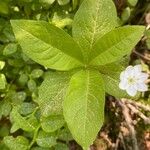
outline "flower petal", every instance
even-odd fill
[[[134,70],[133,66],[128,66],[125,71],[125,76],[128,77],[133,77],[134,75]]]
[[[139,84],[137,84],[137,89],[138,91],[143,92],[148,90],[148,84],[147,86],[144,82],[143,84],[141,83]]]
[[[137,92],[137,90],[132,86],[131,86],[126,89],[127,93],[131,96],[135,96]]]
[[[120,80],[124,80],[125,77],[126,79],[125,72],[126,71],[122,71],[120,75]]]
[[[149,75],[146,73],[141,73],[139,76],[139,82],[144,82],[148,79]]]
[[[127,89],[129,85],[128,84],[127,80],[126,79],[122,80],[119,84],[119,88],[123,90]]]
[[[138,92],[138,83],[137,82],[131,85],[134,87],[134,90],[135,88]]]
[[[142,71],[142,65],[136,65],[132,68],[134,68],[134,74],[137,75],[141,73]]]

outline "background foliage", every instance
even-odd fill
[[[53,85],[49,88],[62,88],[54,85],[59,77],[59,75],[54,77],[53,76],[53,71],[39,65],[28,58],[21,50],[21,49],[16,42],[10,24],[10,19],[23,19],[44,20],[52,23],[58,27],[63,29],[70,34],[71,34],[72,21],[77,10],[83,0],[12,0],[1,0],[0,3],[0,76],[0,91],[1,95],[0,104],[0,118],[1,116],[0,125],[0,150],[8,150],[6,149],[14,150],[21,149],[25,150],[29,149],[34,150],[54,150],[81,149],[75,142],[70,133],[61,114],[62,111],[57,104],[57,108],[55,108],[56,101],[51,102],[51,107],[45,108],[48,104],[47,97],[42,97],[43,101],[36,100],[42,95],[38,91],[39,87],[48,93],[46,85],[45,87],[40,86],[43,80],[46,79]],[[112,147],[111,143],[116,143],[117,137],[119,134],[119,130],[113,127],[119,127],[122,122],[119,116],[121,116],[121,112],[115,99],[108,95],[106,105],[107,104],[105,125],[91,149],[100,147],[104,149]],[[122,0],[120,1],[114,0],[118,11],[118,18],[120,25],[129,24],[143,24],[147,26],[150,22],[147,14],[150,8],[150,2],[147,0],[127,0],[129,1]],[[150,60],[149,56],[150,40],[150,33],[148,30],[145,34],[146,39],[144,39],[138,44],[136,49],[130,57],[128,55],[127,59],[130,63],[135,64],[140,61],[141,61],[147,71]],[[145,125],[145,121],[140,120],[136,128],[138,135],[142,135],[138,139],[145,150],[148,143],[144,143],[144,136],[149,130],[149,124]],[[143,106],[148,106],[150,100],[149,91],[138,100],[146,105]],[[70,75],[64,74],[65,78],[59,78],[65,82],[69,79]],[[125,138],[126,146],[132,148],[128,138]],[[124,148],[124,144],[120,144],[118,149],[120,148]],[[107,138],[101,133],[105,133],[110,138]],[[47,115],[49,111],[52,112],[52,116]],[[146,115],[149,116],[149,112],[145,111]],[[50,80],[51,75],[54,79],[55,80]],[[52,97],[51,93],[49,93],[48,97]],[[60,100],[61,96],[56,100]],[[138,120],[135,115],[136,121]]]

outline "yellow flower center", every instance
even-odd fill
[[[137,81],[133,78],[128,78],[128,84],[132,85],[133,84]]]

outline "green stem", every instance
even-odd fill
[[[30,150],[33,145],[36,141],[36,140],[38,133],[38,132],[40,128],[40,124],[36,129],[34,133],[33,139],[32,140],[30,144],[28,149]]]

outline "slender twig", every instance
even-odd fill
[[[114,147],[114,143],[112,143],[110,139],[109,139],[107,134],[105,132],[101,132],[100,134],[100,138],[101,137],[108,143],[109,147]]]
[[[142,112],[137,109],[137,108],[130,104],[127,104],[128,108],[130,108],[130,109],[133,113],[138,115],[138,116],[144,120],[145,124],[150,124],[150,118],[146,117]]]
[[[150,58],[146,56],[143,55],[135,50],[133,50],[133,54],[134,53],[138,56],[144,59],[145,60],[150,61]]]
[[[33,145],[36,141],[36,139],[38,134],[39,128],[40,130],[40,125],[39,125],[34,132],[34,135],[32,140],[28,148],[30,150]]]
[[[130,132],[132,141],[132,145],[134,150],[139,150],[137,141],[136,134],[134,127],[132,123],[132,121],[129,111],[129,109],[126,105],[122,99],[118,101],[122,109],[122,113],[123,113],[126,124]]]
[[[120,135],[121,142],[124,149],[125,150],[127,150],[124,140],[122,133]]]
[[[132,100],[123,98],[122,101],[123,101],[127,104],[131,104],[144,110],[145,111],[150,112],[150,106],[142,103],[141,102],[137,102]]]
[[[115,150],[118,150],[119,142],[120,144],[122,134],[121,131],[120,131],[116,140],[115,146]],[[124,147],[124,149],[125,149],[125,148]]]

